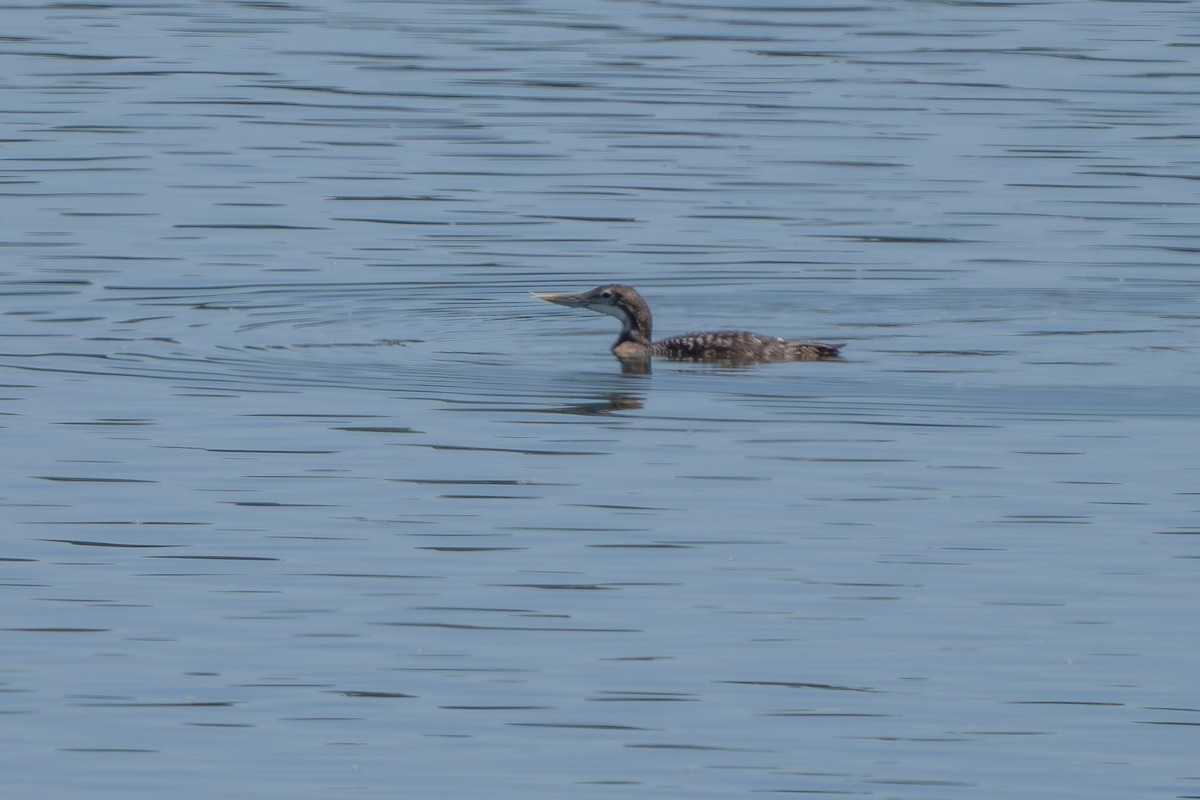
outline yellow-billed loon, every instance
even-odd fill
[[[652,317],[647,303],[633,287],[621,285],[605,285],[580,294],[531,293],[541,300],[573,308],[583,308],[615,317],[622,322],[621,332],[612,347],[614,354],[623,361],[643,361],[655,356],[678,360],[725,362],[743,364],[789,361],[813,361],[839,358],[839,349],[844,345],[791,340],[742,331],[693,332],[652,342]]]

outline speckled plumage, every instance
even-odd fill
[[[791,340],[742,331],[693,332],[652,342],[652,319],[648,305],[639,293],[630,286],[606,285],[581,294],[534,294],[542,300],[570,307],[583,308],[616,317],[622,322],[622,330],[612,348],[615,355],[622,360],[646,360],[653,356],[679,360],[710,361],[745,364],[784,361],[812,361],[838,358],[841,345]]]
[[[838,357],[839,345],[789,340],[777,337],[771,337],[746,331],[717,331],[713,332],[691,332],[652,343],[652,354],[674,359],[691,360],[736,360],[748,357],[752,360],[765,362],[782,361],[811,361]]]

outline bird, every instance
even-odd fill
[[[648,304],[637,290],[628,285],[608,284],[577,294],[547,293],[530,292],[536,297],[544,301],[572,308],[583,308],[615,317],[622,323],[621,331],[611,348],[615,356],[623,362],[647,362],[654,356],[675,360],[719,362],[738,365],[790,361],[812,361],[838,359],[843,344],[791,340],[738,330],[688,333],[656,341],[652,341],[652,317]]]

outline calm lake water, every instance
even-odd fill
[[[3,9],[0,133],[0,437],[6,455],[0,481],[0,735],[5,789],[18,798],[684,798],[786,795],[915,799],[1200,797],[1197,601],[1200,597],[1200,14],[1191,2],[985,2],[733,3],[630,1],[33,3]],[[634,283],[653,304],[658,335],[734,327],[847,343],[845,361],[737,369],[660,361],[649,375],[624,374],[609,352],[615,320],[538,303],[527,291],[580,291],[604,282]]]

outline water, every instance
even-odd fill
[[[6,787],[25,798],[232,797],[692,797],[785,794],[895,798],[1196,797],[1200,699],[1194,686],[1197,517],[1196,55],[1200,29],[1192,4],[1130,2],[777,4],[606,2],[578,6],[548,2],[29,4],[4,9],[0,423],[4,440],[0,706]],[[527,291],[575,291],[613,280],[637,285],[654,306],[658,334],[732,327],[848,343],[845,362],[735,369],[663,362],[649,375],[624,375],[609,353],[613,320],[536,303]]]

